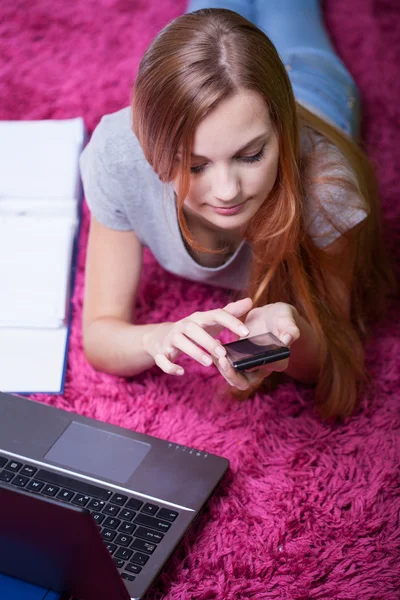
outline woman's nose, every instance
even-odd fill
[[[239,180],[233,168],[221,167],[213,173],[212,192],[215,199],[225,203],[231,202],[240,196],[240,185]]]

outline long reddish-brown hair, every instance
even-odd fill
[[[161,31],[147,50],[139,66],[133,94],[133,127],[148,161],[163,182],[178,178],[177,195],[178,219],[183,236],[194,249],[200,249],[192,235],[183,211],[183,205],[190,186],[190,161],[195,130],[201,120],[223,100],[242,90],[250,90],[259,94],[266,102],[272,123],[279,140],[279,162],[277,179],[272,190],[248,226],[246,237],[253,250],[253,266],[249,294],[257,306],[279,301],[292,303],[312,326],[320,343],[322,365],[316,388],[316,398],[325,417],[350,415],[356,405],[357,383],[365,379],[364,361],[362,341],[370,320],[382,312],[384,298],[391,284],[391,274],[381,246],[376,186],[367,158],[358,146],[342,132],[296,103],[288,76],[274,46],[262,31],[236,13],[221,9],[205,9],[178,17]],[[355,173],[354,181],[337,178],[333,183],[362,196],[370,213],[362,226],[342,235],[334,255],[319,248],[306,233],[304,195],[315,186],[311,153],[305,161],[300,152],[299,124],[320,133],[340,150],[349,161]],[[351,297],[350,318],[339,299],[341,294],[331,294],[326,275],[346,287]],[[344,275],[343,263],[350,261],[351,267]]]

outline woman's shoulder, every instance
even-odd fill
[[[132,112],[130,107],[126,107],[118,111],[103,116],[94,130],[91,138],[85,150],[89,150],[92,154],[97,155],[102,159],[104,163],[110,166],[128,164],[132,167],[132,162],[146,162],[142,149],[138,140],[132,129]]]
[[[368,214],[368,207],[360,191],[356,174],[349,161],[341,150],[323,135],[308,127],[304,127],[301,131],[302,173],[304,180],[304,215],[307,232],[318,246],[325,247],[332,243],[345,232],[351,229],[366,218]]]
[[[114,229],[129,230],[137,227],[138,215],[141,211],[142,199],[147,198],[146,206],[148,211],[152,209],[151,200],[157,198],[160,185],[159,179],[145,158],[141,147],[131,127],[131,112],[129,107],[103,117],[95,129],[80,158],[80,169],[85,197],[92,214],[104,225]]]

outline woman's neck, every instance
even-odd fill
[[[186,245],[188,251],[194,259],[203,266],[212,267],[217,267],[222,265],[229,260],[241,243],[243,239],[241,232],[237,230],[227,231],[215,227],[185,207],[184,212],[188,225],[195,240],[202,247],[212,251],[219,251],[218,253],[202,252],[196,251]]]

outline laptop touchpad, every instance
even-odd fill
[[[44,458],[67,468],[90,475],[108,479],[120,483],[126,483],[152,447],[150,444],[132,439],[127,437],[73,421],[46,454]]]

